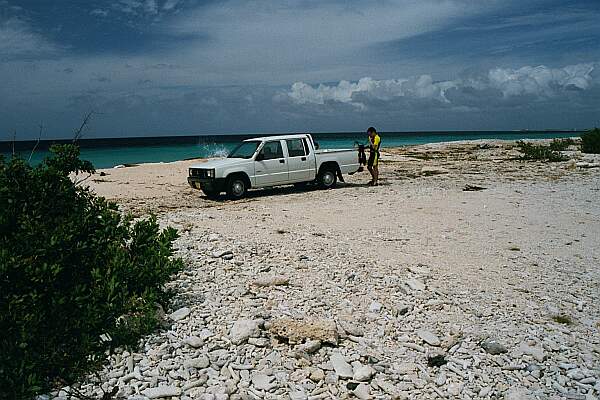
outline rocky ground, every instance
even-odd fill
[[[186,268],[170,284],[178,293],[166,317],[168,327],[144,339],[140,350],[112,355],[104,371],[81,386],[82,391],[99,397],[117,387],[116,397],[135,399],[158,398],[189,399],[391,399],[475,398],[494,399],[597,399],[600,395],[600,311],[599,306],[600,168],[594,167],[599,159],[570,151],[571,161],[557,163],[521,162],[511,142],[483,142],[419,146],[388,151],[383,158],[381,186],[366,187],[367,175],[358,173],[331,191],[283,189],[257,190],[243,201],[210,201],[182,184],[152,197],[113,197],[125,208],[136,213],[159,212],[161,224],[178,227],[177,254],[186,260]]]

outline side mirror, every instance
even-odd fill
[[[255,161],[263,161],[264,159],[264,155],[263,153],[259,153],[259,155],[258,153],[255,159]]]
[[[315,141],[314,144],[316,150],[318,150],[320,148],[319,143]]]

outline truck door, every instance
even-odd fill
[[[277,140],[275,141],[266,141],[258,154],[255,163],[255,174],[256,186],[267,186],[288,183],[288,166],[284,155],[281,141]]]
[[[288,153],[288,164],[289,178],[290,182],[301,182],[313,180],[315,176],[315,158],[313,154],[310,154],[310,149],[305,139],[299,138],[292,139],[287,139],[286,142]]]

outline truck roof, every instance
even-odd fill
[[[304,138],[308,136],[310,134],[285,134],[287,135],[268,136],[252,138],[244,140],[245,141],[257,141],[276,140],[281,140],[299,138]]]

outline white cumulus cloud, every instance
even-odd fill
[[[515,96],[532,95],[543,97],[553,96],[565,90],[587,90],[594,84],[592,74],[595,64],[590,63],[566,66],[562,68],[551,68],[544,66],[531,67],[527,66],[518,69],[496,68],[492,70],[486,75],[460,79],[443,81],[436,81],[429,75],[422,75],[414,77],[400,79],[378,80],[366,77],[354,82],[343,80],[336,85],[321,84],[313,86],[303,82],[294,83],[287,95],[295,104],[324,104],[328,102],[335,102],[351,104],[363,109],[365,101],[372,100],[388,101],[398,98],[428,99],[444,103],[451,103],[447,96],[447,90],[468,88],[480,92],[485,90],[494,89],[502,93],[503,98]]]
[[[300,104],[312,103],[323,104],[327,101],[335,101],[343,103],[350,103],[362,107],[362,103],[355,101],[354,95],[363,94],[370,98],[385,101],[398,97],[430,98],[444,102],[448,102],[445,93],[448,88],[455,87],[456,83],[449,81],[435,83],[430,75],[421,75],[421,76],[408,79],[375,80],[369,77],[362,78],[357,83],[341,80],[337,86],[331,86],[320,84],[316,88],[302,82],[293,83],[291,90],[288,94],[294,101]]]
[[[539,66],[535,67],[527,66],[517,69],[506,69],[498,68],[494,69],[489,72],[489,84],[493,87],[502,91],[504,97],[523,95],[551,96],[564,89],[585,90],[589,89],[592,84],[593,79],[591,74],[594,69],[593,64],[579,64],[563,67],[565,68],[551,68],[544,66]]]

